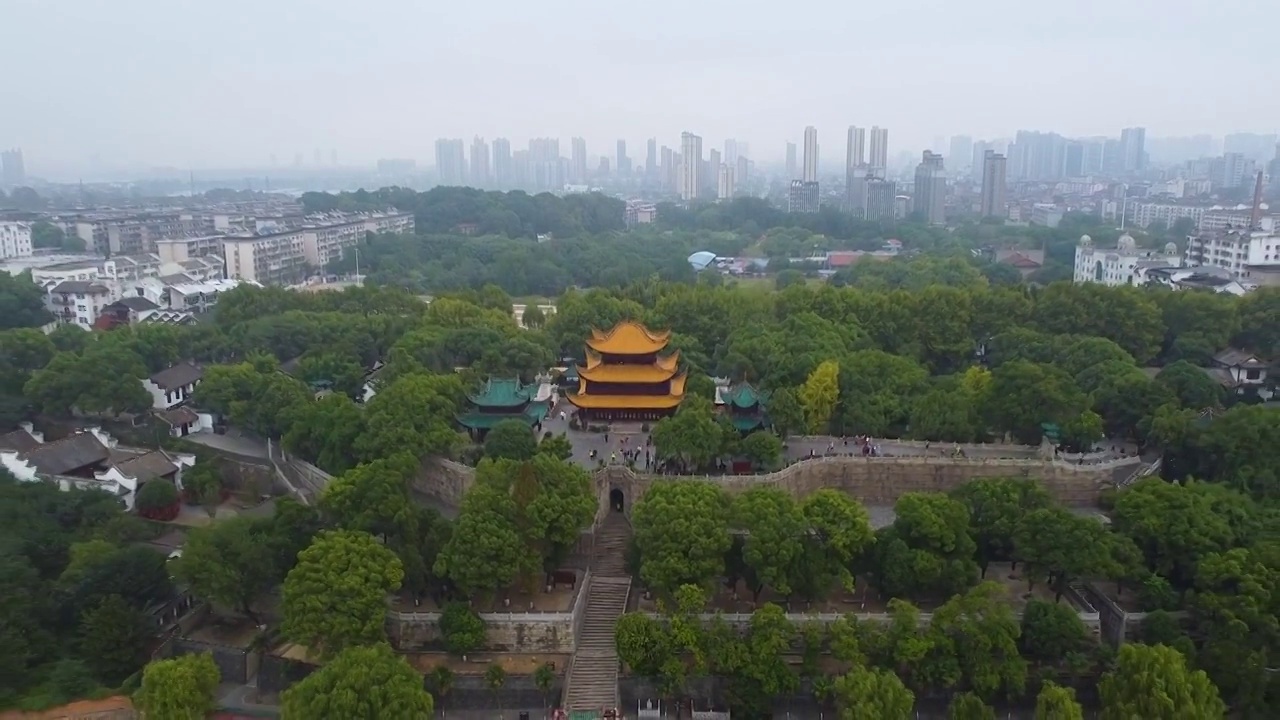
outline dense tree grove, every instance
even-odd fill
[[[60,704],[103,688],[114,688],[141,668],[157,629],[145,612],[172,599],[173,588],[162,554],[134,543],[155,536],[151,527],[142,519],[124,514],[115,498],[103,492],[74,490],[64,493],[51,484],[19,482],[0,467],[0,648],[0,707],[20,701],[29,708]]]
[[[1171,484],[1154,476],[1140,481],[1117,497],[1111,526],[1056,506],[1035,482],[1017,478],[979,479],[950,494],[907,493],[895,505],[895,522],[873,534],[861,504],[836,491],[825,489],[799,501],[779,490],[761,486],[732,497],[709,480],[670,480],[652,488],[634,507],[635,572],[669,617],[664,624],[639,613],[625,614],[617,629],[619,653],[633,671],[649,677],[672,697],[680,697],[691,676],[721,675],[732,689],[759,687],[766,675],[781,690],[765,696],[737,695],[735,709],[754,717],[803,678],[830,690],[829,700],[852,718],[872,707],[893,717],[897,702],[912,708],[911,693],[972,692],[976,697],[951,707],[960,717],[986,717],[983,704],[1037,697],[1046,717],[1073,717],[1074,699],[1048,682],[1079,686],[1082,678],[1099,678],[1113,666],[1111,656],[1062,597],[1068,584],[1082,578],[1113,579],[1134,589],[1142,610],[1185,609],[1188,623],[1171,622],[1147,635],[1155,651],[1191,656],[1190,669],[1161,655],[1132,660],[1149,685],[1130,685],[1127,670],[1112,671],[1103,682],[1104,710],[1118,717],[1180,717],[1160,705],[1178,693],[1209,708],[1196,717],[1220,717],[1223,700],[1247,717],[1262,717],[1280,695],[1280,684],[1265,668],[1280,648],[1276,623],[1278,572],[1274,544],[1274,512],[1248,495],[1217,483]],[[851,675],[832,676],[809,664],[770,666],[764,654],[749,662],[723,648],[755,642],[756,620],[741,639],[715,622],[706,627],[691,619],[716,607],[711,598],[743,583],[758,603],[765,589],[788,603],[821,601],[854,588],[855,577],[889,601],[888,625],[851,616],[823,630],[775,624],[770,614],[781,610],[766,601],[753,616],[792,653],[805,657],[815,647],[852,666]],[[1053,600],[1030,600],[1018,617],[1003,586],[979,580],[990,562],[1015,562],[1029,588],[1047,582]],[[866,666],[891,671],[906,685],[902,690],[877,675]],[[919,621],[916,603],[933,608],[927,627]],[[690,652],[704,660],[674,662]]]
[[[1255,392],[1227,390],[1213,370],[1216,355],[1232,347],[1271,360],[1280,352],[1280,291],[1266,288],[1243,296],[1060,283],[1080,232],[1108,243],[1116,234],[1071,216],[1057,230],[964,224],[952,229],[866,223],[832,211],[792,217],[754,199],[691,209],[663,206],[656,226],[626,231],[620,201],[604,197],[391,189],[302,198],[309,210],[399,207],[416,213],[420,235],[367,237],[359,252],[370,286],[325,294],[246,286],[224,294],[209,320],[189,326],[140,325],[104,332],[38,329],[49,319],[30,279],[0,275],[0,430],[24,420],[128,419],[146,427],[150,399],[139,380],[183,360],[207,366],[194,404],[335,475],[313,506],[280,499],[269,518],[236,518],[192,531],[180,559],[137,545],[157,530],[104,495],[0,478],[0,703],[39,706],[139,682],[149,713],[200,712],[218,678],[198,661],[141,669],[156,632],[146,612],[170,597],[175,580],[219,611],[259,622],[278,612],[280,637],[305,646],[330,667],[285,698],[285,716],[313,716],[333,707],[350,716],[415,717],[433,703],[383,645],[386,596],[397,591],[444,607],[443,645],[459,656],[484,647],[485,623],[465,601],[491,602],[536,589],[565,562],[597,512],[597,493],[566,436],[537,436],[518,422],[499,423],[481,443],[458,431],[456,420],[486,377],[530,381],[567,359],[582,358],[585,336],[627,318],[670,331],[689,379],[682,409],[651,427],[654,456],[670,473],[718,472],[731,460],[764,471],[783,464],[789,435],[816,434],[921,440],[947,454],[954,444],[1012,439],[1037,445],[1049,431],[1068,452],[1130,441],[1163,460],[1159,472],[1107,497],[1109,524],[1056,505],[1042,487],[1024,478],[984,477],[947,494],[907,493],[896,502],[894,522],[875,530],[866,507],[830,488],[799,498],[768,486],[729,495],[719,484],[685,479],[659,481],[633,508],[632,571],[662,613],[624,615],[616,631],[626,666],[680,698],[698,676],[718,675],[736,714],[757,717],[777,698],[811,690],[847,717],[908,717],[917,698],[949,696],[951,717],[986,718],[994,704],[1034,701],[1038,718],[1080,717],[1073,691],[1098,685],[1104,717],[1220,717],[1225,706],[1245,717],[1263,717],[1280,702],[1279,594],[1280,415]],[[1125,600],[1151,612],[1139,643],[1115,656],[1091,637],[1064,598],[1081,581],[1113,583]],[[414,492],[432,484],[435,455],[475,464],[476,478],[452,520],[418,504]],[[716,411],[714,377],[749,383],[767,398],[768,427],[744,435]],[[786,613],[868,590],[887,604],[885,623],[845,617],[827,627],[793,622]],[[771,279],[696,275],[685,258],[695,250],[770,258]],[[875,250],[890,236],[912,251],[892,260],[859,262],[818,283],[815,264],[788,260],[836,249]],[[1048,260],[1030,283],[970,251],[1007,243],[1046,248]],[[182,500],[173,486],[152,481],[138,492],[140,515],[171,518]],[[213,504],[223,489],[205,461],[190,470],[185,500]],[[743,627],[701,616],[727,593],[756,608]],[[1008,563],[1033,599],[1016,615],[991,571]],[[555,311],[526,310],[523,328],[512,317],[513,298],[549,298]],[[66,243],[42,227],[42,246]]]

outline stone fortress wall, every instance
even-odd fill
[[[621,492],[627,514],[655,483],[680,479],[699,479],[717,483],[733,494],[758,486],[778,486],[801,498],[822,488],[838,488],[870,507],[891,505],[905,493],[919,491],[946,492],[981,477],[1016,477],[1038,480],[1057,501],[1072,507],[1095,506],[1102,490],[1117,485],[1117,480],[1143,468],[1141,459],[1132,457],[1111,461],[1084,463],[1032,458],[1010,459],[973,459],[942,457],[869,457],[843,455],[807,459],[770,474],[728,476],[663,476],[636,472],[623,465],[609,465],[592,473],[599,502],[595,526],[584,532],[580,550],[590,549],[594,532],[610,511],[617,492]],[[513,652],[573,652],[591,580],[587,574],[570,613],[496,613],[484,616],[488,627],[487,645]],[[433,459],[424,463],[412,487],[418,499],[453,515],[474,481],[475,469],[452,461]],[[405,613],[392,611],[388,615],[388,632],[399,647],[422,647],[439,639],[437,613]],[[1098,611],[1072,588],[1068,595],[1087,627],[1098,634],[1106,623]],[[828,623],[837,617],[792,612],[792,621]],[[746,624],[750,615],[728,617],[735,624]],[[883,620],[882,616],[867,613],[866,620]]]
[[[678,479],[699,479],[715,482],[733,494],[758,486],[782,487],[799,498],[823,488],[838,488],[867,505],[892,505],[903,493],[921,491],[945,492],[980,477],[1018,477],[1039,480],[1054,499],[1070,507],[1095,506],[1102,490],[1115,485],[1117,474],[1140,468],[1142,461],[1136,457],[1086,464],[1044,459],[991,459],[936,457],[870,457],[839,455],[802,460],[774,473],[754,475],[692,476],[670,476],[641,473],[615,463],[597,470],[593,475],[600,500],[596,523],[602,521],[610,506],[610,493],[621,491],[627,513],[654,483]],[[460,506],[461,499],[474,480],[474,469],[448,460],[433,459],[425,462],[413,485],[417,496],[447,512]]]

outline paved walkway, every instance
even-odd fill
[[[235,428],[229,428],[226,434],[218,434],[211,432],[203,432],[185,436],[187,440],[216,449],[245,456],[259,458],[268,458],[268,452],[266,442],[244,435]]]
[[[642,448],[639,466],[643,466],[643,452],[647,436],[642,430],[642,422],[614,422],[609,433],[576,431],[569,428],[568,418],[575,408],[562,399],[544,422],[542,429],[556,434],[565,433],[573,446],[572,459],[588,469],[596,469],[601,459],[608,463],[611,457],[621,458],[624,449]],[[827,455],[861,455],[861,449],[853,439],[827,436],[793,436],[787,440],[784,453],[788,464],[811,457]],[[896,457],[949,457],[955,446],[951,443],[932,443],[927,447],[915,442],[885,439],[871,441],[878,445],[882,455]],[[965,446],[966,456],[972,459],[994,459],[1011,458],[1034,459],[1039,457],[1039,448],[1028,446],[996,445],[985,446]],[[1136,449],[1129,444],[1110,445],[1107,441],[1099,447],[1109,459],[1136,455]],[[592,450],[597,452],[596,460],[589,457]],[[565,413],[565,419],[560,418],[561,411]]]

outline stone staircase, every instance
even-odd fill
[[[630,525],[621,514],[611,513],[597,531],[596,543],[591,561],[591,578],[586,599],[585,613],[566,681],[564,708],[571,713],[578,711],[599,711],[606,708],[616,708],[619,704],[617,685],[619,660],[617,656],[614,633],[617,620],[625,610],[631,582],[625,571],[625,555],[630,539]]]

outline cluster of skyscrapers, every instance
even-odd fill
[[[704,158],[701,137],[685,131],[678,148],[659,146],[655,137],[647,140],[644,164],[637,165],[628,153],[626,140],[617,140],[615,154],[589,158],[586,140],[580,137],[571,138],[568,157],[562,157],[558,138],[533,138],[525,149],[513,150],[509,140],[502,137],[489,142],[479,136],[473,139],[469,150],[462,139],[440,139],[436,141],[436,168],[440,184],[448,185],[468,185],[482,188],[556,191],[575,186],[584,187],[609,182],[621,182],[675,193],[685,200],[727,198],[734,196],[738,179],[748,177],[752,167],[746,143],[731,139],[725,141],[723,153],[715,148]]]

